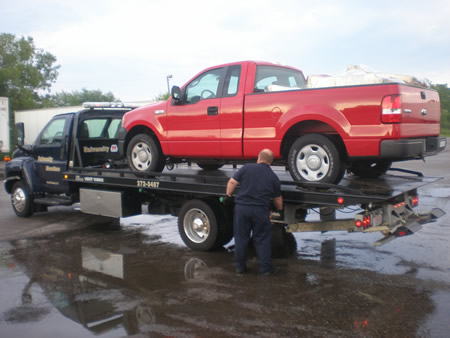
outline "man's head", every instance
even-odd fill
[[[272,164],[274,157],[273,152],[269,149],[264,149],[259,153],[257,163],[264,163],[270,165]]]

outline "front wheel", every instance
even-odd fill
[[[25,182],[23,181],[18,181],[13,185],[11,197],[11,201],[12,207],[17,216],[22,217],[30,217],[33,213],[33,204],[32,199]]]
[[[294,180],[299,181],[326,183],[337,183],[342,179],[344,171],[344,167],[342,163],[336,146],[328,137],[320,134],[308,134],[301,137],[294,142],[290,149],[288,157],[288,165],[290,173]]]
[[[164,160],[162,156],[161,152],[159,148],[152,137],[146,134],[138,134],[132,138],[128,146],[127,151],[127,158],[130,169],[134,171],[147,172],[161,172],[164,168]]]

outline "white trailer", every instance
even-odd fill
[[[28,110],[15,111],[15,123],[24,123],[25,131],[25,135],[24,144],[30,144],[34,142],[37,137],[39,133],[53,116],[64,113],[75,112],[81,110],[83,106],[68,106],[70,107],[47,108]]]
[[[9,99],[5,97],[0,97],[0,153],[10,153],[10,134],[9,111]]]

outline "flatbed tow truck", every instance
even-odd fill
[[[31,147],[22,146],[23,133],[18,132],[17,143],[20,149],[5,166],[5,191],[10,193],[13,210],[20,217],[29,217],[35,212],[46,211],[48,206],[79,204],[81,212],[115,218],[130,216],[142,213],[142,206],[146,205],[150,214],[171,214],[178,217],[178,230],[185,244],[193,250],[207,251],[222,247],[233,238],[233,198],[225,198],[226,184],[236,170],[235,166],[213,171],[209,171],[184,164],[171,171],[148,173],[125,170],[118,155],[116,136],[120,128],[120,118],[133,107],[94,105],[75,113],[57,115],[46,126]],[[385,236],[374,244],[381,245],[395,238],[412,234],[420,229],[422,225],[433,221],[445,214],[441,209],[435,208],[426,212],[418,213],[413,210],[419,203],[418,188],[440,179],[425,177],[416,172],[403,172],[394,175],[388,174],[375,179],[364,179],[347,175],[338,185],[316,183],[294,182],[284,168],[275,167],[275,172],[280,176],[284,206],[283,212],[272,212],[272,222],[277,232],[298,232],[315,231],[382,232]],[[338,218],[336,212],[350,207],[354,212],[351,218]],[[321,219],[311,220],[308,216],[310,210],[316,210]]]

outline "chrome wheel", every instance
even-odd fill
[[[11,196],[13,206],[15,210],[20,213],[23,212],[26,206],[27,200],[27,196],[25,191],[20,187],[16,188]]]
[[[319,181],[323,179],[327,174],[330,168],[330,159],[326,150],[322,147],[318,145],[314,144],[309,144],[300,149],[297,155],[296,160],[296,164],[299,173],[304,180],[309,181]]]
[[[184,231],[189,240],[195,243],[203,243],[208,237],[210,233],[210,223],[208,218],[206,214],[202,210],[198,209],[191,209],[185,214],[183,222]]]

